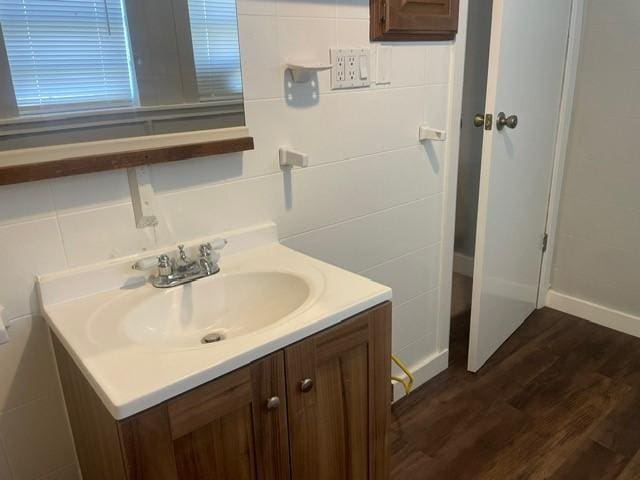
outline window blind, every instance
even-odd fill
[[[237,24],[236,0],[189,0],[189,13],[199,96],[202,101],[211,100],[217,97],[233,95],[242,93],[242,86]]]
[[[79,110],[106,107],[131,105],[134,98],[123,9],[121,0],[0,0],[0,15],[18,107],[22,113]]]

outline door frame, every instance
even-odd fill
[[[452,48],[449,80],[451,85],[449,100],[448,142],[446,155],[447,163],[444,171],[442,233],[440,273],[440,292],[437,337],[437,355],[448,354],[451,318],[451,306],[455,227],[461,120],[468,12],[468,0],[460,0],[459,23],[465,27],[460,29]],[[545,307],[546,297],[549,290],[563,176],[568,143],[582,36],[586,0],[573,0],[562,93],[553,169],[550,187],[546,230],[549,236],[547,250],[542,259],[537,308]]]
[[[542,258],[537,304],[538,310],[546,305],[547,294],[551,287],[551,279],[561,197],[564,175],[564,169],[567,155],[576,87],[577,76],[586,10],[586,0],[573,0],[568,41],[558,126],[551,183],[550,186],[547,219],[545,231],[548,237],[547,249]]]

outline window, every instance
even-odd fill
[[[235,0],[189,0],[189,12],[194,56],[199,96],[202,101],[218,96],[223,96],[241,93],[242,89],[240,69],[240,54],[237,38],[236,7]]]
[[[0,0],[0,151],[32,147],[240,126],[244,124],[244,116],[236,8],[236,0]]]
[[[123,9],[120,0],[0,0],[0,15],[16,100],[20,113],[62,111],[131,105],[133,101],[133,88],[128,56]]]

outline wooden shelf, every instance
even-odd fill
[[[115,153],[98,154],[64,159],[0,167],[0,185],[6,185],[81,174],[178,161],[220,154],[250,150],[254,148],[253,138],[248,136],[238,138],[217,140],[174,146],[133,150]]]

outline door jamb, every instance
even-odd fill
[[[460,0],[459,9],[459,22],[466,28],[459,28],[458,34],[452,45],[449,79],[449,89],[448,108],[449,116],[447,124],[448,136],[445,157],[445,166],[443,174],[443,204],[442,208],[440,266],[439,283],[440,287],[437,326],[437,352],[447,356],[442,369],[446,369],[448,363],[448,353],[450,337],[452,286],[456,208],[461,117],[463,90],[464,70],[468,13],[468,0]]]
[[[547,249],[544,253],[542,259],[537,302],[537,309],[545,307],[547,294],[551,287],[551,279],[560,205],[565,163],[567,154],[571,124],[581,43],[586,9],[585,0],[573,0],[562,93],[554,157],[554,162],[550,187],[546,227],[545,231],[548,235]]]

